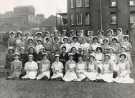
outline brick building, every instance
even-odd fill
[[[122,27],[124,31],[128,31],[131,25],[131,24],[135,23],[135,0],[67,0],[68,12],[68,27],[69,29],[80,30],[84,29],[85,30],[92,30],[97,31],[98,29],[102,29],[104,30],[110,27],[114,29],[118,27]]]

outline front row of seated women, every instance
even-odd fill
[[[130,70],[130,65],[126,55],[125,54],[121,54],[119,57],[119,61],[117,64],[113,62],[110,60],[110,56],[106,54],[104,56],[104,60],[102,61],[97,61],[93,55],[90,55],[87,61],[84,61],[82,56],[79,56],[78,59],[78,63],[76,63],[73,59],[73,54],[71,53],[69,53],[69,59],[64,66],[62,62],[60,62],[59,58],[59,54],[56,54],[55,57],[56,58],[54,63],[51,64],[47,57],[47,53],[44,53],[43,59],[38,65],[33,59],[33,55],[30,54],[28,58],[29,58],[28,62],[26,62],[23,71],[24,69],[25,73],[26,74],[22,75],[22,63],[23,62],[19,61],[19,54],[16,53],[15,55],[15,59],[11,64],[11,73],[9,77],[8,75],[8,79],[19,79],[21,76],[21,79],[30,79],[39,80],[43,79],[54,80],[63,80],[67,82],[74,81],[98,81],[98,80],[106,82],[129,83],[134,83],[134,78],[133,80],[130,76],[131,71]]]

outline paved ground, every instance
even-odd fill
[[[32,81],[8,80],[3,79],[5,78],[0,78],[0,98],[135,98],[135,84],[117,84],[113,83],[109,84],[105,83],[99,83],[81,82],[72,82],[68,83],[56,81]],[[3,51],[7,49],[4,49],[4,48],[0,46],[0,64],[3,64],[4,62],[4,56],[5,52]],[[135,73],[133,68],[133,73],[132,75],[135,79]],[[133,61],[135,61],[134,59]]]

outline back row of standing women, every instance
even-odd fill
[[[9,38],[9,52],[7,55],[5,68],[7,69],[8,77],[9,78],[15,78],[20,77],[23,79],[37,79],[37,80],[45,78],[50,79],[61,79],[65,81],[77,81],[90,80],[92,81],[103,80],[107,82],[129,83],[133,83],[135,81],[130,77],[131,69],[133,65],[131,57],[131,52],[132,46],[130,42],[129,43],[129,39],[128,35],[123,34],[121,29],[117,29],[117,34],[113,36],[113,30],[109,29],[106,36],[103,36],[101,31],[97,36],[93,36],[93,32],[89,32],[85,35],[80,34],[80,36],[68,37],[64,35],[57,35],[53,36],[48,33],[44,36],[43,37],[41,32],[37,32],[36,36],[31,34],[27,35],[23,35],[22,33],[18,32],[17,33],[11,32]],[[17,63],[20,62],[22,63]]]

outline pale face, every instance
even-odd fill
[[[121,30],[117,30],[117,35],[121,35],[122,34]]]
[[[56,61],[59,62],[59,57],[56,57]]]
[[[90,61],[94,61],[94,58],[92,57],[89,58]]]
[[[25,53],[24,49],[21,48],[20,51],[23,55],[24,51]]]
[[[18,60],[19,58],[19,56],[17,54],[15,57],[15,60]]]
[[[76,48],[72,48],[72,52],[75,53],[76,53],[77,49],[76,51]]]
[[[80,62],[84,60],[82,59],[84,58],[80,57],[78,58]]]
[[[69,59],[72,60],[73,60],[73,56],[69,56]]]
[[[11,50],[8,50],[9,55],[10,54],[13,54],[14,52],[14,51],[10,49]]]
[[[62,40],[65,42],[63,43],[68,43],[68,40],[66,39]]]
[[[124,41],[129,41],[128,38],[129,37],[124,37],[124,39],[123,37]]]
[[[99,48],[96,49],[97,53],[101,53],[103,51]]]
[[[33,61],[33,56],[29,56],[29,60],[30,62]]]
[[[107,34],[107,36],[112,36],[112,32],[110,30]]]
[[[45,61],[47,59],[47,55],[44,55],[43,58]]]
[[[39,46],[41,44],[43,43],[40,41],[38,41]]]
[[[110,59],[110,57],[109,56],[105,56],[104,59],[104,61],[109,61]]]
[[[93,43],[98,43],[98,39],[96,37],[93,41]]]
[[[108,43],[108,40],[103,40],[103,43],[106,44]]]
[[[126,58],[123,54],[120,58],[121,61],[124,61]]]
[[[117,43],[117,41],[118,40],[114,39],[113,38],[112,43]]]

